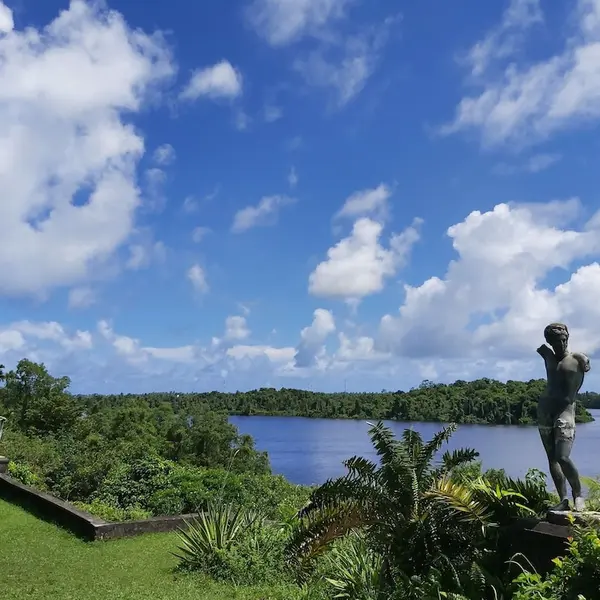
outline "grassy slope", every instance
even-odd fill
[[[217,584],[192,575],[174,575],[173,570],[177,560],[169,553],[176,550],[176,534],[151,534],[135,538],[103,542],[86,543],[54,525],[39,520],[20,508],[0,500],[0,599],[5,600],[47,599],[58,600],[144,600],[154,598],[159,600],[289,600],[294,595],[291,589],[249,589]]]

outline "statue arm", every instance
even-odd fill
[[[590,360],[586,355],[582,353],[577,352],[572,354],[579,363],[580,367],[584,373],[590,372],[591,368]]]
[[[543,344],[537,349],[537,353],[541,355],[545,362],[550,357],[554,358],[555,356],[553,351],[548,345],[544,344]]]

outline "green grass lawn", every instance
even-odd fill
[[[291,588],[242,588],[216,583],[194,575],[178,575],[173,572],[177,560],[169,553],[176,550],[177,538],[175,534],[149,534],[134,538],[101,542],[84,542],[58,527],[38,519],[21,508],[0,499],[0,600],[38,599],[43,600],[140,600],[145,599],[172,600],[291,600],[295,595]]]

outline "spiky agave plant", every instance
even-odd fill
[[[264,519],[260,514],[243,507],[237,507],[227,504],[209,504],[207,508],[178,532],[179,541],[178,552],[173,554],[179,559],[181,567],[193,569],[199,567],[212,555],[219,551],[229,549],[239,536],[259,524]]]
[[[313,492],[308,506],[300,512],[300,523],[293,533],[287,549],[289,557],[296,562],[302,575],[309,573],[315,559],[327,549],[333,541],[354,531],[362,531],[371,549],[383,557],[381,580],[384,586],[394,580],[394,573],[415,574],[426,573],[432,566],[442,570],[450,579],[458,581],[460,564],[470,563],[475,547],[473,541],[479,531],[488,525],[490,517],[485,505],[473,498],[462,485],[449,483],[448,476],[452,469],[475,459],[479,455],[475,450],[463,449],[445,453],[436,465],[434,458],[456,429],[455,425],[447,426],[425,443],[419,433],[411,429],[405,430],[401,438],[397,440],[390,429],[380,422],[370,427],[369,434],[378,458],[378,463],[359,457],[354,457],[345,462],[348,473],[342,477],[328,481]],[[442,502],[439,495],[428,493],[442,487],[446,494],[453,494],[453,503]]]

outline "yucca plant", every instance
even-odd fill
[[[333,591],[335,598],[350,600],[376,600],[380,587],[379,577],[381,573],[382,557],[371,550],[361,534],[354,533],[342,544],[335,544],[325,558],[324,565],[325,570],[329,575],[324,578]]]
[[[184,527],[179,529],[178,534],[180,542],[178,552],[173,554],[180,560],[180,566],[190,568],[197,568],[210,556],[219,551],[228,550],[236,540],[239,535],[260,524],[262,519],[259,514],[242,507],[235,507],[230,504],[208,504],[207,509],[201,513]]]

